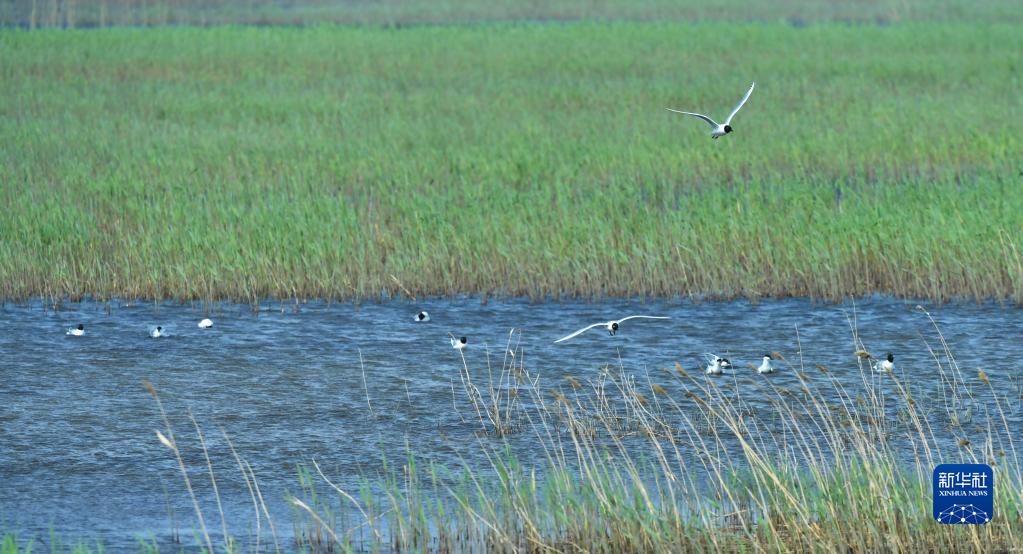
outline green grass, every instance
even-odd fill
[[[1023,34],[1018,24],[915,22],[889,26],[822,24],[799,28],[783,23],[641,23],[637,22],[378,28],[183,28],[0,32],[0,204],[0,296],[231,298],[295,297],[376,298],[380,293],[564,295],[846,296],[880,292],[913,297],[1023,299],[1021,166]],[[702,122],[663,111],[666,105],[725,115],[753,79],[759,85],[728,138],[712,142]]]

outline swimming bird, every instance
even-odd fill
[[[775,370],[771,362],[774,357],[770,354],[764,354],[762,363],[756,370],[758,374],[766,374],[773,373]]]
[[[616,335],[621,323],[630,319],[656,319],[663,320],[670,319],[670,317],[658,316],[633,315],[618,320],[614,320],[606,322],[596,323],[576,331],[569,335],[555,341],[556,344],[573,338],[591,329],[598,327],[604,327],[609,333],[612,336]]]
[[[67,335],[72,336],[84,336],[84,324],[78,324],[76,328],[69,328],[66,333]]]
[[[889,352],[886,356],[885,360],[880,361],[874,365],[874,370],[880,372],[892,372],[894,369],[894,358],[893,354]]]
[[[430,322],[430,317],[428,312],[424,311],[420,311],[414,318],[414,322]]]
[[[728,116],[723,124],[719,124],[709,117],[702,114],[682,111],[670,108],[665,108],[669,111],[682,114],[689,115],[700,118],[709,124],[712,128],[711,135],[714,140],[729,133],[733,130],[730,123],[736,114],[743,106],[749,98],[754,88],[755,83],[753,83],[743,98]]]
[[[209,328],[213,326],[213,324],[212,320],[208,318],[205,318],[198,322],[198,327],[204,329]]]
[[[158,326],[150,332],[150,336],[153,338],[158,338],[167,336],[165,335],[167,334],[163,332],[161,326]]]
[[[731,368],[732,366],[729,360],[725,358],[722,358],[712,354],[708,354],[708,358],[709,364],[706,368],[706,374],[711,375],[722,375],[725,368]]]
[[[462,350],[466,347],[467,343],[467,338],[465,336],[456,339],[453,335],[450,339],[451,346],[458,350]]]

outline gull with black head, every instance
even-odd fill
[[[774,372],[775,370],[771,362],[774,357],[770,354],[764,354],[761,365],[756,368],[757,374],[769,374]]]
[[[875,371],[882,372],[890,372],[894,371],[894,358],[893,353],[889,352],[884,360],[877,362],[874,366]]]
[[[450,337],[450,343],[453,348],[460,351],[464,349],[467,345],[467,337],[464,336],[457,338],[453,335],[449,333]]]
[[[665,108],[669,111],[676,113],[693,116],[702,119],[712,127],[711,138],[716,139],[729,133],[733,130],[730,124],[733,118],[748,100],[754,88],[755,83],[753,83],[743,98],[728,116],[724,123],[720,124],[708,116],[702,114],[677,110],[670,108]]]
[[[572,333],[553,342],[558,343],[569,340],[586,332],[591,329],[602,327],[608,331],[610,336],[615,336],[620,327],[620,324],[631,319],[644,319],[667,320],[671,317],[660,316],[632,315],[618,320],[614,320],[605,322],[595,323]]]
[[[723,374],[725,368],[731,368],[732,364],[727,358],[723,358],[709,353],[705,355],[708,361],[708,365],[706,368],[705,373],[709,375],[719,375]]]

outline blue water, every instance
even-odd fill
[[[171,547],[176,528],[187,545],[194,544],[192,508],[171,452],[158,442],[154,430],[163,428],[156,404],[141,384],[144,379],[155,384],[170,416],[212,530],[221,527],[188,414],[190,409],[206,434],[231,534],[243,537],[253,532],[254,511],[247,488],[220,432],[221,427],[252,466],[285,545],[293,512],[283,498],[298,489],[296,466],[315,459],[341,484],[354,487],[360,475],[376,475],[383,455],[400,460],[409,448],[444,464],[482,463],[479,444],[505,441],[525,459],[543,459],[531,435],[496,437],[479,433],[480,424],[469,416],[460,379],[463,358],[448,342],[449,333],[469,338],[464,361],[477,384],[502,366],[511,337],[516,356],[548,388],[565,386],[565,375],[587,382],[609,364],[642,382],[656,381],[672,391],[673,383],[658,372],[678,362],[691,371],[702,365],[705,351],[730,358],[737,367],[723,378],[742,391],[764,352],[779,351],[787,359],[769,379],[778,388],[798,386],[795,369],[822,364],[854,391],[865,381],[856,364],[853,322],[864,347],[876,354],[893,351],[899,371],[923,398],[939,390],[935,361],[928,347],[941,351],[937,330],[915,303],[879,297],[836,306],[795,299],[758,302],[615,301],[555,303],[465,298],[375,304],[273,303],[254,310],[250,305],[220,304],[212,306],[139,303],[5,304],[0,312],[0,530],[46,541],[51,531],[63,538],[101,540],[109,551],[133,547],[140,536]],[[1009,426],[1023,431],[1018,377],[1023,351],[1023,309],[993,305],[964,304],[929,307],[964,372],[983,368],[1007,400]],[[634,313],[671,316],[671,321],[629,321],[614,338],[597,329],[560,345],[552,341],[590,323]],[[412,321],[419,308],[428,310],[433,321],[421,325]],[[67,337],[64,330],[82,322],[84,337]],[[147,333],[160,324],[170,336],[154,340]],[[208,313],[216,324],[204,331],[195,324]]]

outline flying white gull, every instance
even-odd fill
[[[712,128],[711,135],[714,140],[729,133],[733,130],[730,123],[736,114],[743,106],[749,98],[754,88],[755,83],[753,83],[743,98],[727,117],[723,124],[719,124],[709,117],[702,114],[682,111],[670,108],[666,108],[668,111],[697,117],[708,123]]]
[[[614,336],[618,330],[622,322],[632,319],[656,319],[663,320],[670,319],[670,317],[660,316],[655,316],[633,315],[617,320],[592,324],[558,340],[554,341],[556,344],[573,338],[591,329],[599,327],[603,327],[608,331],[611,336]]]

